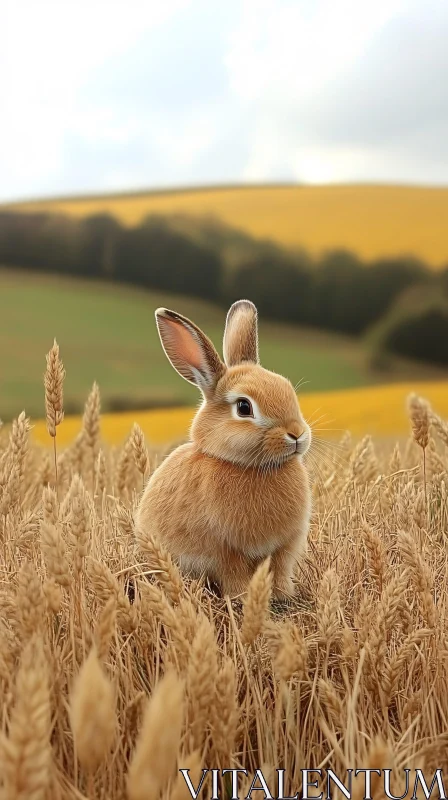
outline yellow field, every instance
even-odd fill
[[[342,247],[349,249],[368,259],[388,254],[395,255],[410,253],[421,258],[435,268],[448,264],[448,188],[360,185],[331,185],[322,186],[222,188],[151,193],[139,195],[123,195],[24,203],[16,206],[25,210],[49,210],[82,216],[105,211],[110,212],[127,225],[134,225],[149,213],[211,215],[258,238],[269,238],[287,246],[302,246],[316,255],[329,248]]]
[[[339,438],[345,430],[350,430],[353,435],[361,436],[367,433],[378,436],[401,436],[409,433],[409,424],[406,412],[406,399],[409,393],[416,392],[426,397],[441,416],[448,419],[448,382],[427,382],[368,387],[340,391],[305,394],[301,399],[301,407],[306,418],[316,425],[316,433],[323,438]],[[150,444],[158,445],[182,439],[187,435],[194,408],[174,409],[114,414],[102,414],[101,421],[103,438],[111,445],[121,444],[128,434],[134,422],[138,422]],[[72,441],[81,428],[81,417],[66,417],[57,434],[59,444],[66,445]],[[33,433],[35,441],[45,444],[51,444],[44,421],[37,421],[34,426]]]

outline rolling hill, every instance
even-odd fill
[[[170,294],[145,291],[115,284],[4,269],[0,271],[0,418],[7,421],[24,409],[36,419],[44,414],[42,378],[45,367],[45,356],[56,336],[67,372],[64,391],[66,413],[78,413],[82,408],[87,394],[94,380],[100,384],[104,410],[132,409],[195,404],[198,399],[197,390],[174,373],[161,349],[154,320],[154,310],[161,305],[171,307],[191,318],[207,331],[219,348],[222,337],[226,311],[203,301]],[[346,337],[310,329],[271,323],[261,319],[260,348],[263,365],[289,377],[293,383],[304,380],[301,393],[340,389],[399,380],[438,380],[445,377],[444,371],[393,359],[389,371],[371,370],[362,344]]]
[[[81,216],[107,211],[127,225],[134,225],[150,213],[212,217],[233,228],[260,239],[269,239],[290,248],[303,247],[316,256],[329,249],[345,248],[357,253],[361,258],[371,259],[387,255],[396,256],[408,254],[421,258],[434,268],[448,265],[448,188],[383,185],[329,185],[325,186],[265,186],[219,187],[44,200],[14,204],[11,208],[27,210],[48,210]]]

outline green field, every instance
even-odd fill
[[[196,403],[198,397],[196,389],[177,376],[167,361],[160,346],[154,319],[154,310],[159,306],[169,306],[190,317],[206,330],[216,344],[220,347],[226,311],[196,299],[135,289],[125,286],[36,274],[20,270],[0,269],[0,418],[6,421],[24,409],[35,418],[44,414],[42,378],[45,367],[45,355],[56,336],[67,373],[65,384],[65,406],[67,412],[78,412],[82,407],[87,393],[94,380],[100,384],[104,410]],[[347,338],[317,331],[261,321],[260,346],[263,365],[289,377],[293,383],[304,380],[303,392],[343,388],[399,379],[443,378],[443,371],[395,362],[392,372],[370,371],[362,345]]]

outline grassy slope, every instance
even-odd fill
[[[368,259],[387,254],[397,255],[410,253],[421,258],[435,267],[448,264],[448,188],[366,185],[329,185],[331,186],[238,187],[146,193],[25,203],[15,207],[27,209],[50,209],[77,215],[84,215],[107,210],[127,224],[136,224],[148,213],[211,215],[258,238],[269,238],[288,246],[302,246],[316,254],[328,248],[345,247]]]
[[[197,400],[197,391],[177,375],[167,362],[160,345],[154,321],[154,309],[162,304],[172,307],[190,317],[205,329],[218,346],[221,342],[225,311],[194,299],[81,280],[39,275],[24,271],[0,270],[0,417],[7,420],[24,408],[35,418],[43,415],[42,377],[45,366],[45,355],[56,336],[66,368],[65,399],[66,411],[80,410],[93,380],[100,384],[105,407],[110,399],[120,397],[144,407],[154,402],[162,403],[194,404]],[[302,392],[344,388],[397,379],[431,378],[437,379],[443,375],[440,371],[397,362],[393,375],[369,372],[361,346],[344,337],[262,321],[260,347],[264,366],[283,373],[294,382],[305,379]]]

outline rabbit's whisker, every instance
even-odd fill
[[[302,378],[296,383],[294,387],[294,391],[297,393],[299,388],[302,386],[310,383],[310,380],[308,380],[304,378]]]

